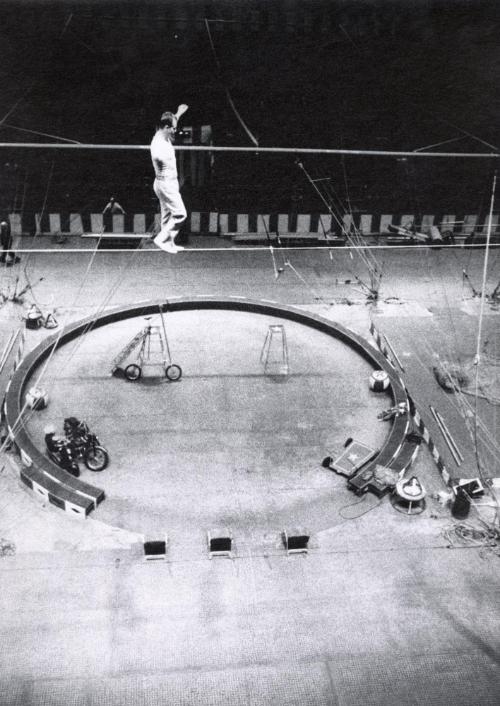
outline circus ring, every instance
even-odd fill
[[[9,432],[22,458],[21,480],[46,501],[74,515],[85,517],[99,505],[106,493],[92,481],[96,480],[106,488],[107,502],[100,506],[96,518],[140,532],[154,506],[156,491],[152,491],[149,499],[142,497],[143,512],[142,519],[133,508],[132,514],[138,522],[131,527],[117,520],[117,515],[106,516],[105,509],[115,503],[115,488],[111,474],[116,473],[116,483],[128,484],[128,488],[146,483],[148,469],[141,456],[141,435],[134,436],[138,441],[126,456],[120,453],[119,443],[113,448],[111,429],[118,430],[119,426],[127,423],[127,412],[115,405],[116,414],[106,435],[89,417],[66,408],[66,413],[85,418],[110,451],[111,464],[102,474],[84,473],[76,479],[52,463],[44,454],[41,429],[48,421],[53,422],[51,407],[58,404],[49,387],[50,402],[46,409],[27,415],[24,406],[25,394],[41,365],[64,350],[65,345],[76,339],[89,341],[89,346],[93,344],[89,337],[106,334],[113,326],[136,325],[122,333],[121,343],[131,338],[130,332],[140,329],[137,318],[158,315],[160,305],[167,316],[224,316],[223,328],[217,331],[217,321],[210,319],[207,325],[207,337],[222,338],[221,332],[238,323],[230,317],[246,316],[245,325],[258,325],[258,338],[253,345],[257,360],[269,322],[282,322],[302,336],[291,359],[292,374],[295,359],[300,355],[300,348],[313,338],[312,345],[317,346],[320,337],[326,337],[328,347],[338,345],[338,350],[325,355],[332,360],[346,349],[349,356],[347,378],[354,378],[352,392],[361,397],[366,392],[366,400],[361,402],[367,409],[363,424],[369,419],[374,420],[375,405],[387,407],[388,395],[394,405],[407,401],[407,394],[399,377],[383,355],[366,340],[342,326],[323,317],[269,301],[256,301],[240,297],[223,298],[201,296],[193,298],[171,298],[167,300],[150,301],[108,311],[96,319],[90,317],[67,326],[59,333],[46,338],[26,356],[14,373],[5,398],[4,411]],[[214,460],[221,452],[217,431],[213,431],[197,457],[191,455],[187,440],[177,451],[158,446],[155,451],[163,466],[158,472],[168,478],[168,483],[176,486],[179,497],[184,494],[183,485],[191,483],[198,498],[195,502],[192,496],[187,505],[204,503],[203,497],[209,495],[212,485],[216,494],[231,493],[232,478],[216,480],[216,472],[223,472],[221,463],[216,467]],[[107,357],[107,369],[89,395],[97,394],[107,385],[129,396],[124,404],[129,407],[135,405],[142,406],[139,414],[144,424],[142,438],[153,437],[158,445],[163,437],[163,426],[172,423],[162,412],[153,424],[149,415],[154,404],[150,396],[159,390],[169,405],[184,387],[195,399],[196,409],[202,409],[205,402],[203,390],[207,388],[214,359],[208,359],[205,349],[205,375],[202,388],[190,388],[188,384],[198,384],[190,368],[184,365],[184,355],[180,359],[184,372],[182,381],[155,386],[116,379],[110,375],[112,355]],[[389,465],[403,445],[408,427],[408,419],[405,415],[391,420],[389,429],[375,420],[371,425],[377,432],[377,440],[369,440],[378,451],[369,466]],[[284,378],[269,380],[257,367],[254,373],[243,376],[252,391],[257,383],[267,385],[266,394],[276,396],[277,401],[273,414],[285,416],[288,402],[279,396],[286,387]],[[323,497],[331,494],[326,485],[310,488],[309,479],[315,477],[304,472],[302,486],[297,489],[289,509],[292,515],[300,497],[306,502],[303,516],[308,516],[308,498],[325,512]],[[270,428],[269,434],[285,445],[295,443],[296,466],[303,464],[299,442],[304,439],[305,453],[310,451],[307,439],[313,432],[313,424],[295,422],[298,428],[287,434]],[[334,370],[330,384],[321,378],[317,387],[310,390],[310,397],[319,396],[324,386],[324,397],[317,403],[324,405],[325,428],[334,425],[334,406],[340,402],[332,400],[339,372]],[[250,495],[254,478],[251,460],[233,449],[239,471],[244,477],[239,490]],[[382,394],[368,391],[369,374],[375,369],[386,370],[390,381],[389,389]],[[320,468],[322,456],[330,449],[326,444],[315,450],[307,465],[325,484],[331,481],[331,473]],[[281,460],[279,447],[265,453],[276,456],[270,460],[268,470],[286,463],[291,466],[291,457]],[[136,502],[132,493],[125,499],[121,498],[121,509],[126,514]],[[350,422],[341,420],[338,441],[350,435]],[[239,510],[242,519],[247,511],[249,521],[260,509],[255,507],[250,511],[247,507]],[[227,510],[220,518],[222,524],[234,521],[237,511],[229,518]],[[201,318],[192,323],[192,335],[197,336]],[[182,440],[182,414],[175,420]],[[220,412],[212,406],[207,416],[215,419]],[[184,318],[180,326],[182,336],[189,329]],[[241,362],[245,358],[245,350],[240,350],[240,356],[231,356]],[[104,396],[98,404],[105,406],[109,392],[102,392]],[[163,506],[164,522],[173,521],[173,511],[167,518]],[[122,440],[133,435],[133,429],[127,429]],[[179,462],[183,453],[187,459],[185,467]],[[351,383],[338,394],[345,396]],[[167,329],[171,330],[173,319],[169,317]],[[62,427],[62,418],[58,418],[56,426]],[[171,501],[174,506],[179,502],[172,495]],[[296,420],[304,419],[299,409]],[[263,398],[258,398],[255,405],[263,404]],[[179,466],[174,480],[174,465]],[[115,355],[120,347],[111,348]],[[211,376],[217,377],[216,366]],[[192,337],[188,346],[194,347]],[[178,341],[174,348],[179,351]],[[304,395],[304,388],[298,393]],[[184,507],[185,514],[190,507]]]

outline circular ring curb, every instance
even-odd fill
[[[310,327],[333,337],[350,346],[376,369],[384,370],[388,374],[390,382],[389,392],[395,405],[407,401],[407,393],[397,373],[384,356],[365,339],[337,323],[312,313],[305,313],[295,308],[267,300],[253,300],[237,296],[222,298],[214,296],[201,295],[193,298],[177,297],[161,300],[141,302],[133,306],[117,307],[96,318],[90,317],[68,325],[61,331],[46,338],[23,359],[13,375],[6,391],[4,406],[4,413],[10,437],[19,450],[23,463],[21,478],[30,487],[55,505],[69,512],[86,515],[104,499],[103,491],[72,476],[51,462],[36,446],[21,421],[16,424],[23,408],[23,394],[30,377],[39,365],[61,346],[93,329],[123,320],[157,313],[161,305],[164,313],[194,310],[222,310],[241,311],[283,318]],[[408,427],[406,414],[394,420],[385,442],[369,465],[374,468],[377,464],[388,465],[402,446]]]

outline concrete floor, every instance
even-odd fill
[[[109,359],[139,321],[92,333],[72,350],[61,350],[47,374],[52,399],[47,409],[29,421],[35,439],[45,422],[81,410],[111,451],[111,466],[96,478],[109,496],[89,520],[80,521],[38,501],[18,482],[15,459],[5,453],[0,461],[1,515],[0,536],[16,544],[16,554],[0,559],[1,651],[0,703],[5,705],[198,704],[386,706],[412,704],[453,705],[498,704],[500,691],[498,589],[498,549],[451,545],[446,532],[454,524],[449,510],[431,496],[445,488],[427,449],[423,447],[413,469],[429,491],[425,513],[410,517],[394,511],[387,498],[352,495],[342,478],[320,467],[318,460],[350,435],[378,444],[387,428],[375,418],[387,400],[366,391],[366,365],[338,344],[325,348],[322,335],[289,325],[291,378],[283,385],[259,378],[256,363],[268,322],[230,313],[225,317],[171,316],[168,326],[185,374],[180,383],[143,383],[141,387],[107,376]],[[346,252],[291,251],[289,267],[276,281],[269,252],[184,253],[173,257],[152,250],[98,254],[91,265],[89,253],[35,253],[23,258],[31,284],[43,277],[32,292],[42,309],[54,308],[61,324],[108,306],[173,295],[220,294],[272,299],[332,318],[369,338],[369,308],[357,285],[343,283],[364,271]],[[429,403],[443,412],[467,460],[461,469],[445,458],[454,475],[476,475],[472,447],[454,399],[438,388],[431,371],[436,357],[461,362],[474,355],[478,307],[461,275],[464,267],[480,289],[482,251],[386,251],[376,254],[385,263],[382,297],[373,318],[395,347],[406,370],[405,381],[427,419]],[[230,526],[236,541],[234,559],[208,559],[205,533],[213,524]],[[280,531],[295,524],[312,528],[309,555],[286,556]],[[167,533],[170,540],[167,561],[143,562],[142,540]],[[20,324],[21,306],[7,302],[0,310],[1,334]],[[486,307],[483,337],[498,345],[499,313]],[[490,431],[499,435],[497,407],[482,401],[480,411]],[[496,285],[498,254],[493,250],[488,291]],[[491,507],[473,509],[470,520],[492,519]],[[34,346],[47,331],[28,331],[27,347]],[[3,269],[3,286],[13,285],[17,272]],[[493,459],[486,469],[492,478],[500,475]],[[436,441],[446,458],[447,450],[436,432]],[[217,241],[200,238],[192,247]],[[168,420],[168,444],[163,430]]]

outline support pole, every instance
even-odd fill
[[[453,445],[443,427],[435,409],[431,405],[430,408],[431,412],[443,436],[454,459],[457,466],[461,466],[461,461]]]

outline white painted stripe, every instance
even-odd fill
[[[434,215],[423,215],[422,220],[422,227],[424,228],[428,228],[434,224]]]
[[[369,214],[362,214],[360,220],[360,230],[362,234],[367,234],[371,232],[372,226],[372,216]]]
[[[112,214],[112,233],[124,233],[124,214]]]
[[[80,214],[76,213],[71,213],[70,215],[69,230],[70,234],[75,235],[81,235],[84,231],[83,227],[82,218]]]
[[[65,511],[73,515],[77,515],[80,517],[85,518],[86,516],[84,508],[78,506],[71,503],[67,501],[66,500],[64,504],[65,506]]]
[[[237,232],[240,233],[248,233],[248,214],[237,214]]]
[[[387,226],[391,224],[392,224],[392,215],[384,214],[381,216],[380,223],[380,233],[385,233],[389,232]]]
[[[296,233],[309,233],[310,231],[311,216],[308,214],[297,214],[297,224]]]
[[[219,225],[220,233],[223,234],[227,233],[229,229],[229,219],[228,214],[219,214]]]
[[[498,221],[499,223],[499,216],[497,215],[492,215],[491,222],[491,232],[493,233],[497,231]],[[482,230],[485,234],[487,233],[488,229],[488,217],[486,217],[485,220]]]
[[[193,212],[192,211],[190,220],[191,222],[191,232],[200,232],[200,213],[198,212]]]
[[[324,235],[330,231],[332,226],[332,218],[331,214],[320,214],[318,221],[318,233]]]
[[[347,234],[351,231],[351,227],[355,226],[354,225],[354,220],[352,215],[350,214],[344,214],[343,219],[342,217],[343,225],[343,232],[347,233]]]
[[[218,213],[216,212],[210,212],[209,217],[209,232],[212,233],[217,233],[218,231]]]
[[[409,227],[413,225],[415,221],[415,216],[412,214],[404,214],[403,216],[402,214],[400,221],[400,225],[403,227]]]
[[[278,214],[278,223],[277,225],[278,233],[283,233],[288,232],[288,227],[289,219],[288,214]]]
[[[47,490],[34,481],[32,481],[34,491],[43,497],[48,500],[48,495],[49,495]]]
[[[22,449],[20,449],[20,454],[22,463],[27,467],[31,467],[33,462],[30,456]]]
[[[466,215],[464,218],[464,223],[462,229],[467,235],[471,234],[474,230],[478,220],[478,215]]]
[[[49,229],[50,233],[61,233],[61,223],[60,214],[56,213],[49,213]]]
[[[22,235],[22,225],[21,214],[17,213],[13,213],[9,215],[11,230],[12,235]]]
[[[268,215],[259,214],[257,217],[257,232],[261,234],[262,233],[266,234],[269,230],[270,216]]]
[[[145,214],[134,214],[133,219],[133,229],[135,233],[141,233],[141,234],[146,232],[146,219]]]
[[[453,231],[454,225],[455,227],[456,216],[452,214],[446,214],[448,215],[444,215],[441,224],[440,223],[441,232],[448,230],[449,230]]]
[[[102,214],[98,213],[90,213],[91,229],[92,233],[103,233],[103,219]]]

